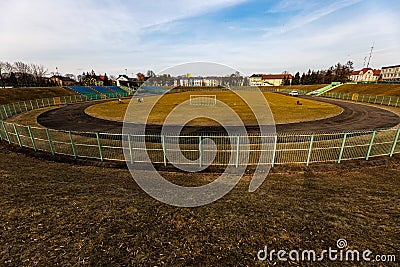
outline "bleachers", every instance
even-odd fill
[[[101,86],[91,86],[91,88],[92,88],[98,92],[108,97],[109,98],[117,98],[120,96],[117,93],[105,87]]]
[[[167,90],[165,89],[161,86],[142,86],[137,90],[136,94],[139,95],[149,95],[154,94],[158,95],[160,94],[164,94]]]
[[[128,96],[128,92],[127,92],[124,90],[116,86],[105,86],[109,89],[115,92],[121,96],[124,96],[122,97]]]
[[[67,88],[69,88],[78,93],[85,96],[89,99],[92,100],[97,99],[101,99],[102,97],[103,96],[98,93],[85,86],[70,86]]]

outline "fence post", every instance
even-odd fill
[[[277,142],[278,138],[277,133],[274,137],[274,145],[273,150],[272,161],[271,166],[274,167],[275,163],[276,152],[277,146]]]
[[[35,152],[37,151],[37,147],[35,142],[33,134],[31,130],[31,127],[30,126],[26,126],[28,127],[28,131],[30,136],[33,148]]]
[[[49,144],[49,145],[52,155],[56,154],[55,153],[53,145],[51,138],[50,133],[47,127],[46,129],[45,129]]]
[[[73,137],[71,131],[69,131],[69,136],[70,140],[73,153],[75,160],[77,157],[77,155],[74,142],[73,141]]]
[[[29,111],[28,110],[27,106],[26,101],[23,101],[25,109],[25,112]]]
[[[362,99],[361,102],[364,102],[364,97],[366,96],[362,95]]]
[[[382,100],[380,104],[381,105],[383,105],[385,99],[385,95],[384,97],[383,95]]]
[[[32,111],[34,108],[32,100],[30,100],[31,108]]]
[[[238,168],[239,164],[239,157],[240,141],[240,136],[237,136],[236,141],[236,158],[235,167]]]
[[[9,134],[7,129],[5,125],[5,123],[6,122],[2,121],[1,120],[3,128],[5,132],[6,137],[9,144],[11,144],[11,142]]]
[[[17,114],[17,111],[14,103],[12,103],[12,104],[14,111],[14,115]]]
[[[133,150],[132,145],[131,138],[131,134],[128,134],[128,143],[130,158],[130,163],[133,164],[134,162],[133,157],[133,153],[132,148]]]
[[[165,135],[161,135],[162,142],[163,156],[164,166],[168,165],[167,164],[166,152],[165,141]]]
[[[395,149],[396,148],[400,133],[400,128],[398,128],[393,144],[391,149],[390,156],[391,157],[393,156]]]
[[[370,103],[371,96],[370,94],[367,102]]]
[[[369,146],[366,157],[366,161],[367,160],[369,159],[372,148],[374,141],[376,133],[376,131],[373,131]]]
[[[22,147],[22,143],[20,137],[15,123],[13,123],[14,132],[15,132],[18,142],[19,146]]]
[[[314,132],[311,137],[310,144],[308,152],[307,163],[306,161],[306,166],[309,166],[309,161],[310,163],[312,149],[313,145],[314,137]]]
[[[398,97],[396,103],[395,107],[397,107],[400,97]]]
[[[5,105],[3,105],[3,108],[7,119],[9,117],[7,112],[7,108],[6,110]]]
[[[202,167],[202,143],[201,136],[199,136],[199,167]]]
[[[100,135],[96,132],[97,144],[98,142],[99,155],[102,162],[103,160],[103,155],[102,151],[101,144],[99,136]]]
[[[375,96],[375,99],[374,104],[376,104],[377,98],[379,96]]]
[[[345,146],[345,144],[347,137],[347,133],[344,133],[343,139],[342,142],[341,149],[339,155],[338,162],[340,165],[342,158]]]
[[[389,97],[388,107],[389,105],[390,107],[391,101],[391,97]]]
[[[49,108],[51,105],[50,100],[51,99],[47,98],[48,106]]]
[[[40,108],[39,103],[37,98],[36,101],[37,108]]]

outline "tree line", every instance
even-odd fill
[[[324,84],[329,84],[333,82],[340,82],[344,83],[349,81],[350,72],[354,71],[353,61],[349,61],[345,64],[338,63],[325,70],[313,70],[309,69],[307,73],[300,74],[298,71],[294,76],[292,80],[292,85],[301,85]]]
[[[51,82],[46,78],[47,70],[44,66],[36,64],[31,63],[29,64],[19,61],[13,63],[0,61],[0,86],[3,87],[9,86],[14,87],[52,86]]]

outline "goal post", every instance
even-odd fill
[[[215,106],[217,102],[216,95],[190,95],[190,105],[195,106]]]

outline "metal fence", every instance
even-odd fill
[[[394,96],[385,96],[371,95],[365,94],[351,93],[329,92],[322,95],[324,97],[332,98],[351,101],[366,103],[382,105],[396,107],[400,107],[400,97]]]
[[[366,159],[381,156],[392,156],[400,151],[400,144],[399,140],[400,128],[340,133],[296,134],[281,134],[265,136],[252,135],[246,136],[202,135],[175,136],[167,135],[138,135],[67,131],[54,130],[40,127],[26,126],[7,122],[3,120],[14,115],[35,109],[79,102],[88,101],[86,97],[80,95],[26,101],[0,106],[0,138],[6,142],[24,147],[56,154],[72,156],[76,158],[89,158],[101,160],[137,162],[148,162],[164,164],[191,164],[200,166],[207,165],[226,165],[291,164],[307,164],[319,162],[338,162],[356,159]],[[126,160],[124,154],[128,155]]]

